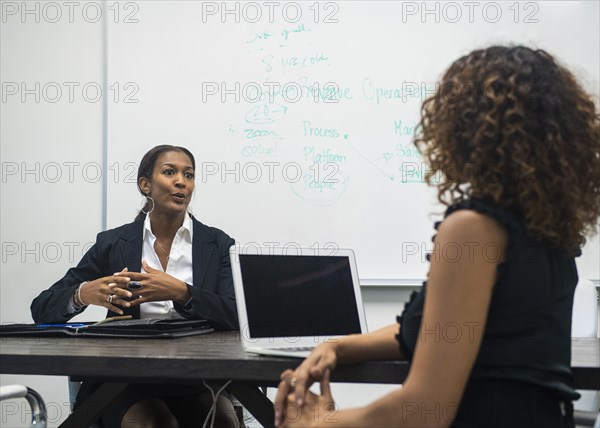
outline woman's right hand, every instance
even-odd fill
[[[82,302],[86,305],[94,305],[106,307],[109,310],[122,315],[124,311],[115,305],[129,307],[130,303],[124,299],[132,297],[132,293],[125,288],[121,288],[116,284],[122,284],[126,285],[131,279],[127,277],[111,275],[84,283],[80,286],[79,297]],[[121,273],[128,271],[128,268],[124,268]],[[111,299],[109,296],[113,296]]]
[[[285,412],[288,395],[292,393],[299,408],[304,404],[307,392],[311,385],[316,381],[321,381],[327,369],[332,370],[336,367],[338,357],[337,352],[337,342],[325,342],[316,347],[313,351],[294,371],[290,370],[284,371],[280,377],[281,381],[275,398],[275,426],[281,426],[286,418]]]

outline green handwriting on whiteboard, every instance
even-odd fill
[[[394,121],[394,130],[396,135],[405,136],[413,136],[418,125],[416,124],[407,124],[402,122],[404,121],[400,120],[396,120],[398,121]]]
[[[287,111],[287,107],[280,104],[274,103],[263,103],[265,104],[260,104],[251,108],[245,116],[245,122],[252,124],[267,124],[275,122],[281,119],[286,115]]]
[[[303,200],[314,205],[324,207],[334,205],[345,193],[349,185],[350,179],[346,174],[339,171],[335,174],[335,180],[326,177],[317,177],[312,172],[304,174],[298,182],[291,184],[291,189],[294,195]]]
[[[329,57],[322,52],[315,52],[314,54],[297,56],[293,55],[282,55],[279,57],[274,54],[268,54],[262,57],[261,61],[264,65],[265,71],[269,73],[274,70],[274,68],[279,67],[283,70],[294,68],[304,68],[326,63],[329,61]]]
[[[375,84],[369,76],[363,79],[361,87],[364,98],[368,100],[373,100],[378,104],[385,101],[398,101],[405,103],[409,101],[422,102],[429,96],[434,95],[438,83],[415,82],[405,81],[398,87],[381,87]]]
[[[347,157],[344,155],[331,152],[329,148],[316,152],[314,146],[305,146],[303,150],[304,156],[304,160],[316,163],[330,162],[343,163],[347,163]]]
[[[287,41],[291,34],[292,35],[296,35],[304,33],[311,31],[310,28],[306,29],[305,24],[300,24],[300,25],[294,28],[290,29],[283,29],[280,34],[283,38]]]
[[[275,142],[269,145],[265,144],[260,144],[248,145],[243,147],[241,153],[244,157],[257,156],[277,156],[277,147]]]
[[[276,132],[271,130],[261,129],[257,129],[247,128],[249,129],[244,129],[244,133],[246,134],[246,138],[249,139],[255,139],[274,136],[274,138],[278,136]]]
[[[272,32],[265,30],[261,32],[250,32],[246,39],[246,44],[250,44],[263,42],[268,40],[287,41],[291,38],[300,35],[305,34],[312,30],[304,24],[301,24],[297,26],[292,26],[285,28],[280,31]]]
[[[332,138],[340,138],[340,133],[337,129],[333,128],[329,128],[313,127],[311,122],[304,120],[303,123],[304,136],[309,137]]]

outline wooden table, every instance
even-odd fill
[[[50,375],[67,376],[101,381],[105,383],[63,423],[62,427],[75,427],[88,426],[104,408],[117,400],[130,383],[201,384],[202,380],[234,381],[228,388],[265,428],[273,426],[273,404],[259,391],[258,386],[276,386],[282,371],[296,366],[300,360],[285,358],[255,355],[244,352],[237,332],[217,332],[206,335],[174,339],[142,339],[24,338],[0,338],[0,373],[9,374]],[[402,384],[408,372],[408,364],[403,361],[378,361],[349,366],[339,366],[332,374],[332,382],[342,382]],[[572,368],[576,388],[581,389],[600,389],[600,339],[572,339]]]

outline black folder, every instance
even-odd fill
[[[94,325],[94,323],[34,324],[10,324],[0,325],[0,337],[15,336],[42,337],[96,337],[119,338],[173,338],[190,336],[209,333],[215,331],[206,320],[180,320],[138,319],[115,321]]]

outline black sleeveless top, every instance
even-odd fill
[[[506,261],[499,265],[481,346],[469,380],[500,380],[522,382],[540,387],[557,395],[560,399],[575,400],[580,396],[572,387],[571,360],[571,324],[573,297],[578,278],[574,257],[565,257],[541,243],[527,238],[522,223],[517,216],[483,201],[473,199],[457,203],[446,210],[445,217],[458,210],[469,209],[493,217],[508,233]],[[401,330],[397,336],[402,354],[411,361],[419,333],[428,282],[424,282],[420,292],[413,292],[402,315],[397,318]],[[468,325],[462,332],[468,334]],[[495,253],[490,248],[490,258]],[[438,230],[439,221],[434,227]]]

